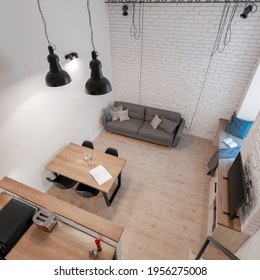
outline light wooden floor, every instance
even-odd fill
[[[178,147],[171,149],[161,146],[103,131],[94,142],[95,149],[104,151],[108,147],[114,147],[118,149],[120,157],[127,159],[127,163],[122,173],[122,186],[113,202],[111,207],[107,207],[102,196],[96,198],[97,214],[102,217],[120,225],[125,228],[122,238],[122,254],[124,259],[187,259],[189,249],[196,254],[199,250],[206,237],[208,198],[208,192],[210,177],[206,175],[207,171],[207,162],[214,150],[211,141],[201,138],[184,135]],[[85,199],[81,207],[91,212],[90,201]],[[74,191],[70,190],[75,206],[79,198]],[[52,188],[49,193],[56,194]],[[60,199],[66,199],[64,194]]]

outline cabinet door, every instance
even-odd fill
[[[217,197],[216,195],[209,207],[208,220],[208,235],[211,236],[212,236],[217,226]]]
[[[209,205],[212,204],[213,201],[217,194],[218,190],[218,179],[216,175],[218,170],[216,169],[215,175],[211,178],[210,184],[209,197]]]

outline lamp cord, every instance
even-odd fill
[[[218,33],[216,39],[211,55],[212,57],[217,51],[220,53],[224,52],[225,49],[231,40],[231,36],[232,34],[231,29],[231,25],[236,11],[239,4],[240,3],[235,3],[230,14],[229,20],[227,26],[227,27],[223,41],[223,46],[221,50],[220,47],[220,46],[222,38],[226,24],[227,18],[229,13],[230,5],[231,5],[230,2],[226,2],[228,3],[225,3],[222,15],[219,26]]]
[[[227,31],[225,35],[225,45],[228,45],[231,40],[232,31],[231,28],[232,22],[235,14],[239,4],[238,2],[236,3],[235,3],[231,12],[231,16],[230,16],[228,24]],[[229,38],[227,41],[227,37],[229,33]]]
[[[139,85],[139,105],[141,101],[141,97],[142,81],[142,68],[143,62],[142,64],[143,60],[143,34],[144,18],[144,5],[143,3],[142,12],[142,20],[141,37],[141,53],[140,64],[140,68]],[[141,2],[140,4],[140,11],[141,9]],[[140,19],[140,16],[139,17]]]
[[[89,0],[87,0],[87,7],[89,18],[89,22],[91,34],[91,41],[93,49],[96,53],[98,56],[98,53],[95,47],[94,43],[94,39],[92,27],[92,23],[90,9],[90,5]]]
[[[251,13],[255,13],[257,10],[257,5],[258,4],[254,3],[252,4],[252,8],[255,7],[255,8],[254,12],[252,9]],[[246,3],[245,4],[246,6]]]
[[[140,37],[140,36],[141,31],[140,33],[141,26],[140,28],[141,24],[140,24],[141,22],[141,4],[140,2],[139,9],[139,25],[138,29],[139,29],[137,32],[137,28],[135,22],[135,3],[133,3],[133,9],[132,20],[130,30],[130,35],[136,39],[138,40]]]
[[[38,7],[42,20],[43,23],[45,36],[49,45],[54,47],[53,48],[55,51],[56,47],[56,46],[50,42],[49,37],[47,31],[47,24],[46,20],[43,15],[42,9],[40,4],[40,0],[37,0]]]
[[[230,2],[226,2],[224,6],[222,13],[221,19],[219,24],[218,31],[215,41],[209,60],[202,85],[196,107],[190,124],[188,128],[187,127],[187,132],[189,132],[193,124],[194,119],[197,113],[198,109],[204,89],[206,81],[209,71],[213,56],[214,56],[217,51],[220,53],[224,52],[225,48],[229,43],[231,40],[231,27],[234,16],[239,3],[235,3],[231,12],[225,34],[223,43],[224,45],[222,49],[220,49],[220,46],[228,15],[230,6]],[[228,37],[229,34],[229,39]]]

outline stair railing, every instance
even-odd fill
[[[213,238],[210,236],[208,236],[206,240],[202,246],[200,250],[195,259],[195,260],[199,260],[209,244],[210,243],[211,243],[219,250],[226,255],[229,259],[234,260],[238,260],[240,259],[236,256],[230,251],[225,247]]]

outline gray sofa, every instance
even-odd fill
[[[180,113],[175,112],[141,105],[131,103],[116,101],[114,103],[114,107],[121,106],[123,107],[123,110],[128,110],[129,120],[122,121],[118,120],[112,121],[107,120],[105,113],[102,117],[102,123],[105,129],[108,131],[150,142],[162,145],[164,146],[175,147],[177,146],[182,136],[185,124],[185,120],[182,118]],[[177,126],[173,133],[169,133],[159,127],[156,129],[152,128],[151,122],[156,114],[157,114],[159,118],[163,117],[173,122],[177,123]]]

